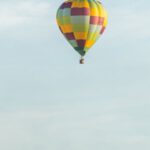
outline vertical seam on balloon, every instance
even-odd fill
[[[64,27],[64,29],[65,33],[63,33],[64,36],[71,46],[73,47],[73,46],[70,41],[66,36],[65,34],[68,33],[67,31],[66,33],[66,29],[65,24],[66,26],[64,19],[65,14],[64,13],[64,9],[69,9],[67,8],[63,8],[62,15],[62,19]],[[71,21],[69,25],[72,27],[71,25]],[[69,14],[68,16],[65,17],[69,17]],[[71,9],[71,7],[69,8]],[[71,10],[69,11],[71,12]],[[66,1],[66,3],[67,3],[67,2]],[[71,16],[71,13],[70,15]],[[70,18],[70,20],[71,20],[71,19]],[[72,30],[72,32],[73,32],[73,31]],[[71,32],[69,32],[69,33],[70,33]]]
[[[64,8],[59,7],[61,8],[59,9],[62,9],[62,17],[61,15],[62,19],[62,23],[63,29],[64,31],[64,13],[63,15],[64,11]],[[63,30],[63,35],[67,41],[67,39],[65,35]],[[65,3],[61,4],[64,5],[64,4]],[[61,25],[60,26],[61,28]]]
[[[63,8],[62,14],[62,18],[64,31],[65,33],[63,33],[65,37],[67,40],[68,41],[67,37],[65,35],[66,31],[65,27],[64,16],[64,9],[65,9],[67,8]]]
[[[96,28],[93,32],[94,33],[95,33],[96,29],[97,30],[97,26]],[[93,35],[91,36],[91,40],[93,38],[94,34]],[[96,2],[97,1],[92,2],[95,4]],[[91,27],[93,25],[89,23]],[[97,8],[98,7],[94,8],[97,9]],[[92,17],[92,15],[89,16]],[[88,47],[88,49],[89,49],[89,48]]]
[[[90,31],[90,25],[91,13],[91,2],[88,1],[89,7],[89,12],[90,10],[89,15],[89,24],[87,37],[85,43],[84,47],[84,51],[86,54],[87,50],[85,50],[87,41]]]
[[[77,45],[78,46],[74,48],[80,48],[79,43],[78,44],[76,37],[75,40]],[[76,49],[75,49],[81,56],[83,54],[79,52],[81,51]],[[75,33],[73,32],[74,37],[75,37]],[[77,2],[80,2],[80,0],[77,0]],[[84,52],[84,46],[82,51]],[[72,22],[70,23],[73,24]],[[72,19],[70,20],[72,21]],[[75,2],[75,1],[74,0],[74,2]],[[73,5],[73,4],[72,3],[72,5]],[[78,8],[78,7],[77,6],[77,8]]]
[[[100,5],[99,4],[101,3],[97,2],[96,3],[99,14],[99,18],[101,16],[100,13],[101,15],[100,9]],[[100,26],[97,22],[97,25],[96,32]],[[97,33],[97,32],[93,35],[95,36]],[[99,39],[95,39],[95,43],[97,40]]]
[[[95,2],[97,6],[96,9],[97,7],[98,13],[98,17],[100,17],[100,8],[99,10],[100,6],[99,8],[100,5],[98,3],[100,2],[96,1]],[[98,22],[97,23],[96,31],[97,31],[97,30],[99,27],[100,26]],[[92,36],[94,36],[98,33],[96,32],[94,32],[96,33]],[[95,41],[96,43],[96,40]]]
[[[60,17],[60,9],[61,11],[61,8],[63,13],[63,9],[61,7],[64,5],[62,4],[59,8],[57,12],[57,16]],[[62,25],[59,24],[59,22],[58,22],[58,26],[59,26],[64,37],[66,38],[61,27]],[[62,23],[63,25],[63,14],[62,16]],[[58,20],[59,20],[59,19],[58,18]]]
[[[72,18],[71,11],[70,12],[70,23],[72,27],[72,31],[74,38],[75,36],[74,31],[73,31]],[[78,44],[76,39],[74,40],[76,43],[76,44],[78,48]],[[74,1],[72,1],[72,4],[70,8],[71,9],[72,9],[72,6],[74,3]],[[76,48],[75,46],[74,49]]]
[[[108,20],[106,19],[108,19],[107,15],[108,15],[104,7],[102,8],[104,12],[104,19],[103,26],[104,30],[105,30],[105,29],[107,25],[107,23],[105,26],[105,21],[108,22]],[[103,32],[104,32],[105,31],[103,31]],[[103,34],[103,33],[102,32],[102,34]]]

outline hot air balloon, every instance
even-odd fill
[[[107,25],[108,20],[107,17],[107,13],[103,6],[101,2],[97,0],[67,0],[58,8],[56,19],[57,17],[57,23],[61,32],[67,40],[77,52],[81,55],[80,64],[81,64],[85,63],[83,58],[84,56],[88,51],[95,43],[103,33]]]

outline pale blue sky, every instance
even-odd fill
[[[124,1],[118,0],[113,1],[105,0],[102,1],[109,14],[109,24],[107,30],[103,36],[88,53],[85,58],[85,65],[78,65],[79,56],[65,40],[56,26],[55,15],[58,7],[64,1],[60,0],[55,1],[25,0],[0,0],[0,149],[5,150],[101,150],[150,150],[150,51],[150,29],[150,21],[149,17],[150,13],[150,1],[146,0],[128,0]]]

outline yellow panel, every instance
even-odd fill
[[[91,8],[90,11],[90,16],[98,16],[99,12],[97,8]]]
[[[64,33],[68,33],[72,32],[72,27],[69,23],[68,25],[62,25],[60,26],[63,32]]]
[[[104,15],[104,26],[106,27],[108,23],[108,16],[105,10]]]
[[[101,6],[103,5],[99,5],[98,7],[100,15],[100,17],[104,17],[105,16],[104,11],[105,11],[103,7]]]
[[[73,1],[72,8],[78,7],[76,8],[81,8],[86,7],[84,8],[89,8],[89,3],[85,1],[86,2],[79,2],[75,1],[74,3]]]
[[[103,26],[105,26],[106,27],[108,23],[108,16],[106,11],[102,6],[101,4],[99,7],[100,13],[100,17],[103,17],[104,18],[104,22]]]
[[[85,47],[90,48],[94,43],[95,42],[91,40],[87,40],[85,46]]]
[[[107,19],[105,17],[103,26],[106,27],[108,23]]]
[[[88,33],[86,32],[74,32],[75,39],[77,40],[81,39],[86,40],[87,36]]]

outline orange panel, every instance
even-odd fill
[[[94,43],[95,42],[91,40],[87,40],[89,41],[86,41],[85,47],[90,48]]]
[[[89,3],[87,2],[73,2],[72,7],[73,8],[81,8],[86,7],[84,8],[89,8]]]
[[[88,33],[86,32],[74,32],[75,39],[78,40],[83,39],[81,40],[86,40],[87,36]]]
[[[63,32],[64,33],[68,33],[72,32],[72,25],[68,25],[70,24],[66,25],[62,25],[60,26]]]

